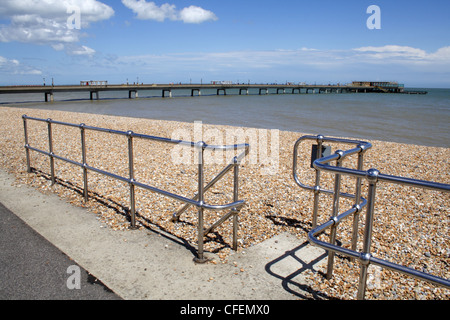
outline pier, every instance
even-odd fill
[[[99,100],[101,92],[114,91],[128,91],[128,99],[138,98],[138,91],[152,91],[159,92],[162,97],[173,97],[173,93],[177,90],[188,90],[191,96],[201,96],[204,91],[208,90],[213,92],[218,95],[223,95],[232,94],[243,95],[256,94],[260,95],[275,94],[311,94],[334,93],[404,93],[403,85],[393,83],[387,83],[353,82],[352,84],[342,85],[290,84],[196,84],[109,84],[105,81],[88,81],[84,82],[80,82],[80,85],[52,85],[0,86],[0,94],[15,94],[38,93],[43,94],[45,102],[53,102],[55,94],[63,92],[85,92],[89,94],[89,100]]]

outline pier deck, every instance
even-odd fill
[[[61,85],[55,86],[51,85],[5,86],[0,86],[0,94],[43,93],[45,101],[53,101],[53,94],[63,92],[89,92],[91,101],[95,98],[99,100],[99,92],[114,91],[128,91],[130,100],[133,97],[138,98],[138,91],[151,90],[156,91],[160,91],[162,97],[172,97],[172,92],[176,90],[190,90],[192,96],[202,94],[202,90],[216,90],[217,95],[226,95],[228,90],[238,90],[239,95],[245,94],[248,95],[250,90],[257,91],[259,95],[268,94],[270,90],[276,90],[276,94],[297,93],[342,93],[375,92],[384,93],[387,91],[377,86],[334,85],[310,85],[306,84],[302,85],[290,84],[104,84],[100,85]],[[401,93],[404,88],[393,88],[388,92]]]

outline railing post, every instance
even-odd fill
[[[336,218],[338,214],[339,208],[340,192],[341,178],[341,174],[337,173],[335,176],[334,197],[333,198],[333,207],[332,218]],[[328,255],[327,280],[328,279],[332,278],[334,259],[335,253],[329,250]],[[336,230],[337,226],[335,222],[331,228],[330,235],[330,243],[334,245],[336,241]],[[335,152],[341,156],[337,160],[336,166],[341,168],[342,164],[342,160],[343,151],[339,150]]]
[[[198,211],[198,246],[197,257],[193,260],[198,263],[203,263],[207,261],[204,257],[204,209],[202,205],[204,204],[204,149],[206,144],[202,141],[197,143],[198,153],[198,200],[200,204]]]
[[[83,122],[81,125],[80,123],[81,139],[82,156],[83,174],[83,182],[84,186],[83,189],[83,194],[85,202],[89,201],[88,200],[88,184],[87,171],[86,148],[85,129],[85,125]]]
[[[357,177],[356,180],[355,203],[355,207],[356,205],[358,209],[357,211],[353,216],[353,220],[352,239],[352,243],[351,250],[356,251],[358,236],[359,221],[360,213],[360,208],[359,204],[361,200],[361,184],[362,180],[361,177]],[[364,152],[366,151],[366,147],[362,144],[358,147],[362,150],[358,153],[358,157],[357,170],[363,171]],[[354,260],[352,257],[352,261]]]
[[[237,203],[239,196],[239,164],[236,156],[233,160],[234,166],[234,180],[233,201]],[[233,250],[237,251],[238,243],[237,245],[238,229],[238,212],[234,207],[233,210],[233,241]]]
[[[26,153],[26,158],[27,172],[30,173],[31,173],[30,156],[29,145],[28,141],[27,124],[26,115],[23,115],[22,118],[23,118],[24,130],[25,147]]]
[[[51,182],[53,186],[56,182],[55,177],[54,161],[53,152],[52,132],[51,121],[52,121],[49,117],[47,120],[48,127],[48,131],[49,149],[50,166],[51,172]]]
[[[131,229],[135,229],[136,228],[135,209],[135,188],[134,181],[135,183],[134,174],[134,168],[133,147],[133,134],[132,130],[127,132],[128,142],[128,146],[129,164],[129,168],[130,190],[130,217],[131,223],[130,227]]]
[[[314,198],[313,216],[312,223],[312,229],[317,228],[318,208],[320,193],[320,170],[316,169],[315,170],[315,177]],[[325,136],[319,135],[317,137],[317,145],[318,143],[316,154],[316,159],[322,158],[321,157],[322,153],[322,149],[324,137]]]
[[[360,258],[361,264],[361,269],[357,296],[358,300],[363,300],[365,296],[367,277],[367,273],[370,262],[371,255],[370,252],[372,233],[373,228],[374,212],[374,205],[376,197],[376,186],[378,178],[379,171],[375,169],[368,170],[366,178],[367,178],[369,183],[367,208],[366,217],[365,228],[362,253]]]

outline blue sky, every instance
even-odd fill
[[[207,83],[213,80],[227,80],[235,82],[268,83],[300,82],[313,83],[346,83],[355,80],[399,81],[410,87],[450,87],[450,0],[415,1],[355,0],[331,1],[274,0],[244,1],[231,0],[165,1],[133,0],[0,0],[0,85],[19,84],[41,84],[45,77],[48,84],[53,77],[55,84],[77,84],[81,80],[106,80],[112,83],[138,82],[152,83],[184,82]],[[366,13],[370,5],[378,5],[380,29],[368,29],[367,20],[375,17],[373,11]]]

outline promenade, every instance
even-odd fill
[[[33,188],[15,184],[15,178],[0,169],[0,199],[2,220],[14,213],[22,222],[14,216],[15,233],[15,237],[23,239],[20,243],[29,240],[27,247],[35,248],[33,256],[17,242],[2,238],[2,253],[15,256],[14,269],[6,268],[1,276],[0,294],[2,299],[98,299],[155,300],[272,300],[329,299],[325,294],[308,289],[307,281],[302,272],[326,263],[325,251],[310,246],[290,234],[283,234],[258,245],[235,254],[225,263],[220,262],[215,254],[207,253],[212,262],[199,265],[193,262],[194,253],[180,239],[162,232],[155,232],[145,229],[129,231],[114,231],[101,223],[94,214],[83,208],[73,206],[53,194],[44,194]],[[78,265],[89,273],[82,272],[81,289],[70,289],[65,285],[69,276],[66,269],[71,265]],[[62,261],[46,259],[44,255],[61,257]],[[33,241],[45,242],[45,248]],[[94,287],[93,281],[100,283]]]

